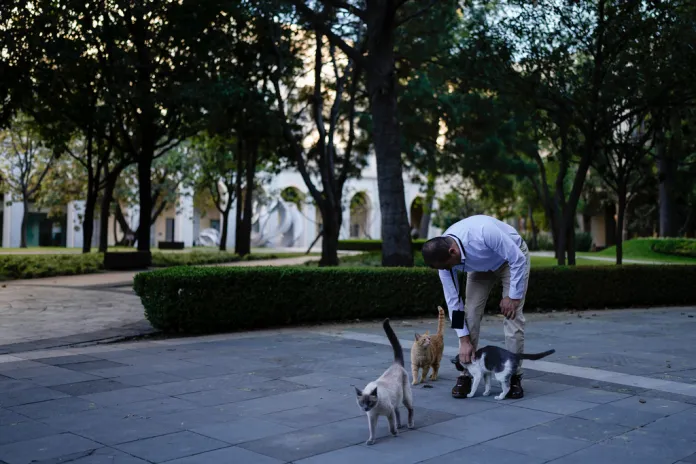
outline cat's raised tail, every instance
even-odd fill
[[[391,327],[388,318],[383,321],[383,327],[388,339],[389,340],[394,352],[394,361],[399,364],[403,367],[404,363],[403,350],[397,337],[395,333]]]
[[[541,353],[531,354],[520,354],[518,355],[520,359],[529,360],[538,360],[548,356],[554,353],[555,353],[555,349],[552,349]]]
[[[438,325],[437,334],[443,336],[444,336],[444,332],[445,316],[444,309],[440,306],[438,306]]]

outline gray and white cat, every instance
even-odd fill
[[[383,327],[394,351],[394,363],[375,381],[368,383],[362,391],[355,386],[358,406],[367,414],[369,426],[369,438],[365,444],[370,445],[374,444],[376,427],[379,416],[387,416],[390,432],[394,436],[398,436],[398,428],[402,428],[399,407],[402,403],[408,409],[408,428],[414,428],[414,415],[412,391],[407,372],[404,367],[403,351],[398,339],[389,323],[389,319],[384,319]]]
[[[471,392],[466,396],[469,398],[473,397],[483,376],[485,380],[485,385],[483,396],[487,396],[490,394],[491,382],[491,377],[495,376],[496,380],[500,383],[502,391],[495,399],[500,400],[504,399],[510,390],[510,378],[517,370],[521,360],[538,360],[555,353],[555,349],[540,353],[534,354],[517,354],[496,346],[487,346],[476,351],[474,361],[470,363],[462,365],[459,361],[459,355],[455,356],[452,360],[458,370],[463,371],[466,369],[473,378]]]

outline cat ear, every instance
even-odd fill
[[[421,336],[417,333],[415,333],[415,340],[417,341],[419,340]]]
[[[356,387],[354,387],[357,395],[358,397],[362,396],[362,391]]]
[[[377,388],[376,386],[372,392],[371,392],[370,396],[372,396],[376,397],[377,395]]]

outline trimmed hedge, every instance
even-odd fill
[[[687,257],[696,258],[696,240],[692,239],[655,239],[651,248],[655,252],[664,254]]]
[[[408,268],[312,268],[305,267],[247,268],[183,268],[179,267],[135,275],[134,288],[144,305],[146,317],[155,328],[168,332],[207,333],[344,320],[394,318],[432,315],[437,305],[445,305],[442,289],[437,273],[431,269]],[[530,289],[525,307],[528,312],[555,309],[594,309],[667,305],[691,305],[696,303],[696,266],[634,266],[621,267],[542,268],[531,270]],[[501,287],[497,285],[492,293],[487,310],[497,313]]]
[[[92,254],[55,254],[45,255],[39,254],[29,255],[0,255],[0,280],[17,279],[24,279],[95,273],[103,269],[103,262],[104,258],[102,254],[96,253]]]
[[[143,270],[148,268],[152,262],[152,253],[148,251],[129,251],[125,252],[106,252],[104,255],[104,270]]]
[[[381,251],[382,247],[382,240],[356,239],[352,239],[348,240],[338,240],[338,249],[345,251]],[[426,240],[422,239],[417,239],[412,241],[414,251],[415,250],[420,251]]]

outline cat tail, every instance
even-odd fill
[[[404,363],[403,350],[397,337],[395,333],[391,327],[388,318],[383,321],[383,327],[393,349],[394,353],[394,361],[399,364],[403,367]]]
[[[518,355],[520,359],[531,360],[538,360],[548,356],[554,353],[555,353],[555,349],[552,349],[541,353],[531,354],[520,354]]]
[[[437,335],[442,336],[444,335],[445,315],[444,310],[441,306],[438,306],[438,324]]]

